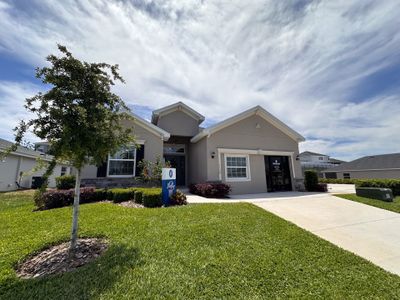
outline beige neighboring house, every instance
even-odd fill
[[[86,166],[82,172],[83,185],[114,186],[132,185],[132,179],[141,175],[137,163],[143,159],[151,161],[155,161],[157,157],[163,158],[177,169],[177,186],[186,186],[191,183],[214,182],[223,182],[231,185],[233,194],[287,191],[303,188],[303,178],[300,163],[298,159],[299,149],[298,144],[305,140],[302,136],[272,115],[259,105],[207,128],[200,127],[205,117],[182,102],[178,102],[154,111],[150,123],[139,116],[134,115],[135,120],[124,125],[132,128],[140,148],[130,147],[109,156],[101,166]]]
[[[41,177],[45,170],[43,169],[36,172],[31,172],[37,164],[37,158],[40,158],[44,161],[50,161],[52,157],[41,152],[22,147],[19,147],[15,152],[11,152],[8,156],[0,160],[0,191],[10,191],[18,189],[18,184],[22,188],[31,188],[33,179],[34,181],[36,177]],[[55,187],[55,177],[62,175],[70,174],[71,170],[70,166],[58,164],[49,180],[49,187]],[[0,138],[0,152],[4,151],[10,147],[13,143]]]
[[[344,163],[338,166],[322,172],[325,178],[342,179],[400,179],[400,153],[391,153],[393,154],[372,155],[359,158],[349,162]]]

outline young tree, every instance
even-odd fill
[[[26,99],[25,109],[35,114],[35,118],[20,123],[15,129],[16,135],[14,148],[21,144],[25,132],[31,128],[36,136],[50,142],[51,152],[54,157],[47,167],[44,177],[46,182],[52,172],[58,160],[68,161],[76,168],[76,177],[70,252],[73,254],[77,242],[81,171],[84,164],[101,164],[109,153],[113,153],[122,146],[134,141],[131,130],[122,127],[121,122],[132,118],[128,108],[120,97],[110,91],[115,81],[125,82],[118,72],[118,65],[111,65],[104,63],[89,63],[81,61],[72,56],[65,46],[57,45],[62,56],[48,55],[47,60],[51,66],[36,69],[36,77],[41,79],[43,83],[53,85],[46,93],[39,93],[33,97]]]

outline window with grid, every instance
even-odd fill
[[[119,150],[115,154],[109,155],[108,168],[108,176],[115,177],[126,177],[135,176],[135,171],[136,161],[135,163],[136,155],[136,148],[133,146],[129,147],[125,147]]]
[[[246,156],[226,156],[225,162],[226,164],[226,176],[228,180],[236,180],[247,179],[249,178],[248,169],[248,157]]]

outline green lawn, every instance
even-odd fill
[[[181,207],[152,209],[130,209],[107,203],[86,204],[81,206],[80,231],[81,236],[106,236],[111,244],[105,255],[96,261],[73,272],[44,279],[21,280],[16,277],[13,266],[27,255],[52,243],[68,239],[71,219],[71,207],[38,212],[32,212],[33,206],[30,194],[5,193],[0,195],[0,299],[191,299],[234,298],[239,299],[300,298],[333,298],[340,299],[381,298],[391,299],[400,298],[400,277],[388,273],[368,262],[350,253],[340,249],[285,221],[250,204],[212,204]]]
[[[354,194],[337,194],[339,195],[334,195],[345,199],[346,199],[362,203],[380,208],[388,210],[395,212],[400,213],[400,196],[396,197],[393,202],[387,202],[375,199],[366,198],[358,196]]]

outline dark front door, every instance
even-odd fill
[[[290,170],[289,163],[289,156],[264,156],[265,164],[265,168],[267,184],[267,188],[268,192],[281,191],[290,191],[292,190]]]
[[[177,186],[184,186],[185,184],[185,156],[173,155],[164,155],[165,161],[169,162],[172,168],[176,168],[176,182]]]

